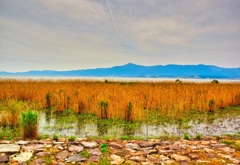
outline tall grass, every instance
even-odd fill
[[[25,113],[21,113],[22,119],[22,124],[21,122],[22,126],[23,132],[23,136],[26,140],[26,138],[33,139],[38,137],[38,114],[31,111],[29,111]]]
[[[22,101],[29,104],[33,104],[34,102],[35,109],[47,108],[48,109],[53,108],[59,111],[63,111],[66,109],[71,109],[79,113],[84,113],[89,112],[95,114],[100,118],[116,118],[125,119],[129,121],[138,120],[142,120],[146,118],[147,113],[154,113],[163,116],[169,116],[179,118],[181,118],[183,113],[191,110],[206,111],[214,112],[218,108],[224,108],[228,106],[233,106],[240,105],[240,83],[188,83],[162,82],[158,83],[148,82],[133,82],[129,83],[117,82],[104,82],[90,81],[70,80],[52,81],[48,80],[40,81],[29,80],[25,81],[0,79],[0,101],[6,105],[8,105],[12,100]]]

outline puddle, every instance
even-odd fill
[[[121,137],[122,135],[126,135],[136,137],[148,137],[171,136],[183,136],[184,133],[188,133],[188,135],[195,137],[198,133],[204,136],[214,136],[226,134],[234,134],[240,131],[240,116],[234,117],[230,117],[215,119],[211,123],[192,121],[181,125],[179,124],[172,124],[164,123],[166,124],[157,125],[142,123],[138,125],[131,128],[126,127],[126,124],[112,123],[100,123],[96,118],[92,118],[85,120],[83,118],[79,118],[75,115],[63,116],[50,113],[52,114],[48,114],[43,111],[39,113],[40,120],[39,121],[39,133],[51,135],[56,134],[60,136],[75,136],[84,138],[85,137],[101,137],[105,136],[114,137]]]

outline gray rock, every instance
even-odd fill
[[[12,143],[8,140],[2,140],[1,139],[0,144],[9,144]]]
[[[90,142],[82,141],[81,144],[85,147],[89,148],[93,148],[98,146],[98,143],[96,142]]]
[[[207,160],[206,160],[197,160],[196,163],[203,164],[207,164],[211,162]]]
[[[76,155],[73,155],[67,158],[66,162],[68,163],[71,162],[82,162],[86,160],[86,158],[85,158],[79,154],[74,154]]]
[[[58,142],[54,141],[53,144],[58,145],[65,144],[65,142]]]
[[[90,152],[91,155],[99,156],[102,155],[102,151],[101,153],[100,150],[97,148],[93,149],[91,149]]]
[[[60,150],[61,150],[65,149],[61,146],[56,147]]]
[[[218,143],[216,144],[211,144],[212,147],[217,148],[222,148],[228,146],[226,144]]]
[[[213,153],[215,151],[213,149],[205,148],[203,149],[208,153]]]
[[[0,153],[15,153],[20,151],[20,146],[16,144],[0,144]]]
[[[29,152],[30,151],[35,151],[33,152],[39,151],[37,152],[42,151],[44,151],[45,147],[44,145],[40,144],[31,144],[33,145],[23,146],[22,145],[22,149]]]
[[[144,148],[147,147],[154,147],[158,144],[160,144],[155,142],[141,141],[143,142],[139,142],[138,145],[143,148],[144,146]]]
[[[35,156],[42,157],[47,156],[51,154],[48,152],[39,152],[35,154],[37,155]]]
[[[69,153],[67,150],[63,150],[65,151],[62,151],[56,154],[56,156],[55,156],[57,160],[64,160],[68,157]]]
[[[25,145],[29,143],[30,142],[26,141],[21,140],[14,143],[20,145]]]
[[[141,150],[143,154],[157,154],[159,152],[155,149],[151,149],[145,148]]]
[[[168,155],[176,152],[173,150],[158,150],[158,153],[164,155]]]
[[[93,155],[89,158],[89,162],[99,162],[100,157],[95,155]]]
[[[24,152],[20,153],[21,154],[11,156],[13,160],[18,161],[19,164],[21,164],[30,160],[33,155],[33,153],[31,152]]]
[[[122,149],[123,147],[123,145],[116,142],[112,142],[108,144],[108,146],[116,149]]]
[[[181,162],[184,161],[190,161],[190,158],[189,157],[176,154],[172,154],[171,157],[177,161]]]
[[[134,156],[129,159],[129,160],[137,162],[144,162],[146,159],[144,157],[140,156]]]
[[[190,153],[189,156],[192,160],[198,160],[199,158],[198,154],[192,153]]]
[[[45,160],[43,158],[40,158],[33,160],[31,164],[29,165],[41,165],[45,163]]]
[[[121,149],[123,150],[118,150],[114,153],[119,156],[124,157],[130,154],[125,150]]]
[[[0,156],[0,163],[7,162],[9,161],[9,159],[7,155],[2,155],[4,156]]]
[[[142,162],[141,165],[154,165],[154,163],[150,162]]]
[[[166,161],[170,159],[168,157],[163,155],[159,155],[159,160],[164,161]]]
[[[72,145],[69,147],[69,151],[72,152],[79,152],[83,150],[83,147],[81,146]]]
[[[110,156],[111,162],[111,164],[115,164],[116,165],[122,164],[124,161],[124,159],[117,155],[114,155],[114,154]]]
[[[158,160],[158,158],[151,155],[147,155],[147,159],[151,161],[152,162],[156,163]]]
[[[129,148],[135,150],[136,150],[140,149],[139,145],[134,143],[128,143],[124,145],[126,146],[124,147]]]

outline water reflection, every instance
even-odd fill
[[[124,135],[136,137],[148,137],[171,136],[183,136],[184,133],[187,133],[191,136],[195,136],[199,133],[203,136],[208,136],[228,134],[234,134],[240,130],[240,116],[234,117],[221,118],[210,121],[212,122],[207,122],[208,120],[204,122],[195,121],[191,121],[186,124],[171,124],[166,123],[159,125],[154,124],[138,123],[128,123],[118,122],[114,120],[106,120],[98,119],[94,116],[83,116],[74,114],[70,112],[56,113],[41,111],[39,114],[40,118],[39,125],[39,130],[40,134],[46,134],[51,135],[56,134],[60,136],[69,136],[73,135],[79,137],[102,137],[106,136],[115,137],[120,137]]]

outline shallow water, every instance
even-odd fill
[[[172,136],[182,136],[187,132],[189,136],[193,136],[195,137],[198,133],[203,136],[214,136],[228,134],[234,134],[240,131],[240,116],[234,117],[229,117],[216,119],[209,123],[205,122],[193,121],[183,124],[173,124],[167,123],[159,125],[155,125],[151,124],[143,123],[138,126],[133,128],[127,129],[122,125],[110,124],[104,127],[99,125],[96,119],[91,119],[85,122],[76,118],[71,119],[68,122],[65,117],[65,119],[51,116],[50,118],[45,112],[40,112],[39,133],[42,134],[46,134],[51,135],[56,134],[60,136],[71,136],[73,135],[79,137],[102,137],[106,136],[115,137],[120,137],[126,135],[136,137],[149,137]]]
[[[183,82],[205,83],[208,83],[212,81],[214,79],[210,78],[186,78],[155,78],[143,77],[145,78],[137,77],[92,77],[70,76],[1,76],[2,79],[9,79],[28,80],[40,80],[38,81],[45,80],[50,80],[54,81],[63,80],[77,80],[96,81],[102,81],[104,82],[106,80],[110,81],[127,82],[175,82],[176,79],[180,79]],[[240,83],[240,79],[216,79],[221,83]]]

